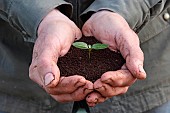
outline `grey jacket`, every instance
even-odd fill
[[[60,11],[72,19],[80,28],[87,19],[94,13],[100,10],[109,10],[118,13],[124,17],[130,26],[138,35],[140,39],[142,49],[145,55],[144,67],[147,73],[147,79],[141,81],[137,81],[134,85],[132,85],[126,94],[120,96],[116,96],[99,105],[90,109],[91,113],[140,113],[162,104],[170,100],[170,24],[170,19],[168,16],[170,13],[170,0],[65,0],[67,1],[59,0],[0,0],[0,111],[4,111],[12,113],[71,113],[72,109],[73,103],[60,103],[55,101],[43,90],[35,83],[30,80],[28,76],[28,70],[31,60],[32,48],[37,37],[36,34],[38,26],[41,21],[48,13],[48,12],[57,7],[61,10]]]

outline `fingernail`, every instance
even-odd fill
[[[54,79],[54,75],[52,73],[48,73],[46,74],[44,80],[45,78],[45,84],[44,82],[45,86],[46,86],[50,84]]]
[[[98,102],[98,98],[95,98],[94,101],[94,103],[97,103]]]
[[[144,73],[140,75],[142,75],[140,79],[145,79],[146,77],[146,73],[142,65],[139,65],[138,69],[139,67],[139,72],[142,73]]]
[[[139,71],[143,73],[145,73],[145,70],[144,70],[142,65],[139,65]]]
[[[86,84],[85,79],[81,79],[76,83],[75,87],[79,87],[85,85]]]
[[[86,94],[88,94],[92,92],[94,90],[92,89],[85,89],[83,93]],[[89,96],[88,98],[90,98]]]

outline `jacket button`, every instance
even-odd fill
[[[169,20],[170,18],[170,17],[169,13],[165,13],[163,16],[163,17],[165,20]]]

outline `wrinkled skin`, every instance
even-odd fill
[[[144,57],[142,52],[139,46],[139,40],[137,36],[129,27],[127,23],[120,15],[107,11],[101,11],[94,14],[87,20],[82,29],[83,34],[86,36],[93,36],[97,39],[103,43],[108,44],[110,49],[114,51],[120,51],[126,61],[126,65],[125,63],[120,70],[107,72],[102,75],[94,84],[83,77],[78,75],[74,75],[67,77],[60,77],[60,72],[58,66],[56,65],[59,57],[65,55],[68,51],[71,45],[76,39],[80,39],[82,35],[80,30],[74,23],[61,13],[57,10],[53,10],[46,16],[40,24],[38,30],[38,37],[35,43],[33,54],[32,62],[30,67],[29,74],[30,78],[45,89],[56,101],[63,102],[77,101],[85,98],[89,106],[94,106],[99,103],[104,102],[108,98],[125,93],[126,93],[130,85],[131,85],[138,79],[143,79],[147,76],[143,68],[143,63]]]
[[[87,94],[91,92],[93,88],[93,84],[89,81],[88,81],[83,77],[78,75],[74,75],[67,77],[61,77],[60,79],[60,72],[58,66],[56,65],[59,57],[65,55],[68,51],[71,45],[75,40],[75,39],[79,39],[82,35],[80,29],[68,18],[57,10],[53,10],[46,16],[40,24],[38,30],[38,37],[35,43],[33,51],[33,56],[31,65],[29,71],[29,77],[34,81],[45,89],[47,93],[51,94],[52,97],[56,100],[60,102],[65,102],[76,101],[84,99]]]
[[[139,45],[139,39],[135,32],[131,30],[128,24],[125,20],[124,18],[117,14],[109,11],[99,11],[91,16],[86,22],[83,27],[82,31],[85,36],[93,36],[98,40],[105,44],[108,44],[110,49],[114,51],[120,51],[126,62],[122,67],[120,70],[114,71],[110,71],[103,74],[100,79],[97,80],[94,84],[94,89],[98,91],[100,93],[94,92],[90,93],[87,97],[86,100],[89,106],[94,106],[98,103],[104,102],[106,99],[114,96],[126,93],[130,85],[131,85],[138,79],[144,79],[146,78],[146,74],[143,68],[144,55]]]

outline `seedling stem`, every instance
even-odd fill
[[[87,43],[83,42],[75,42],[74,41],[73,46],[80,49],[88,49],[88,52],[89,62],[91,58],[91,53],[92,49],[97,50],[105,49],[108,48],[108,45],[106,44],[97,43],[92,45],[89,44],[89,46]]]

